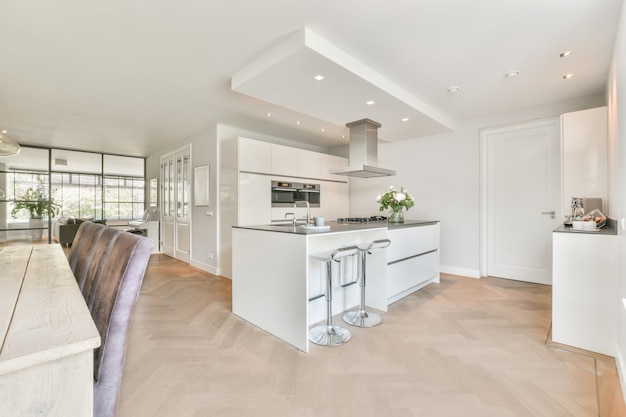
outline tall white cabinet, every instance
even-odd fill
[[[323,216],[330,220],[349,215],[348,179],[330,173],[330,169],[347,166],[348,162],[346,158],[240,137],[221,142],[220,147],[220,256],[221,274],[230,278],[232,274],[231,258],[232,254],[231,229],[233,225],[261,225],[284,219],[287,212],[293,212],[294,208],[271,208],[271,180],[283,180],[320,184],[321,192],[320,208],[311,208],[311,216]],[[304,209],[298,209],[298,217],[304,216]]]
[[[562,114],[561,119],[562,165],[562,214],[571,214],[571,197],[601,198],[606,211],[608,192],[608,130],[607,107],[599,107],[591,109]]]

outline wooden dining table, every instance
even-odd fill
[[[87,417],[93,415],[93,350],[100,345],[100,337],[61,246],[57,244],[43,245],[0,247],[0,416],[14,417],[31,416]]]

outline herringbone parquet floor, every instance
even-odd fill
[[[370,329],[350,328],[354,337],[346,345],[335,348],[312,347],[310,354],[303,353],[231,314],[231,281],[200,272],[165,255],[153,255],[132,321],[118,417],[231,417],[342,417],[547,416],[625,416],[624,407],[613,358],[573,351],[546,343],[550,325],[551,287],[492,278],[475,279],[443,275],[441,284],[433,284],[390,306],[381,325]]]

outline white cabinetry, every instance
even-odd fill
[[[311,208],[311,216],[323,216],[330,220],[349,215],[348,183],[345,178],[329,174],[329,168],[347,165],[347,159],[331,155],[240,137],[220,142],[220,271],[222,276],[231,277],[231,229],[233,225],[254,225],[269,224],[273,220],[284,220],[285,212],[294,212],[294,208],[271,208],[271,181],[284,179],[307,183],[319,183],[321,188],[321,208]],[[304,217],[304,208],[298,208],[298,217]]]
[[[135,228],[137,229],[144,230],[144,236],[150,238],[153,242],[152,254],[156,253],[160,253],[159,221],[149,220],[151,221],[143,221],[138,224]]]
[[[272,154],[271,161],[271,173],[276,175],[287,176],[291,176],[295,177],[298,176],[298,149],[282,145],[272,144],[271,147]]]
[[[320,178],[321,176],[320,168],[321,164],[321,154],[316,152],[305,150],[300,149],[298,152],[298,176],[304,178]]]
[[[598,235],[590,233],[570,232],[554,232],[553,237],[553,272],[552,341],[615,357],[617,323],[617,311],[618,275],[617,271],[618,255],[617,235]]]
[[[608,192],[608,174],[607,170],[608,158],[608,130],[607,107],[601,107],[586,110],[563,114],[561,118],[563,186],[563,192],[562,213],[571,213],[571,197],[579,197],[602,198],[605,206],[607,202]]]
[[[239,177],[238,219],[238,225],[254,225],[270,223],[271,215],[271,196],[270,192],[271,186],[271,179],[268,175],[255,174],[240,172]]]
[[[391,244],[387,250],[387,294],[388,302],[392,303],[421,288],[433,282],[440,282],[439,235],[439,222],[430,225],[415,227],[390,227],[388,234]]]
[[[241,171],[247,171],[261,173],[267,173],[271,172],[272,160],[272,147],[270,143],[244,138],[238,138],[238,169]]]

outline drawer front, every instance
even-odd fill
[[[388,263],[433,250],[438,249],[439,245],[439,224],[425,226],[400,228],[402,229],[389,230],[388,234],[391,244],[387,250],[387,255]]]
[[[439,273],[439,251],[435,251],[427,254],[388,265],[387,272],[387,299],[392,298],[396,295],[428,280],[436,277]]]

